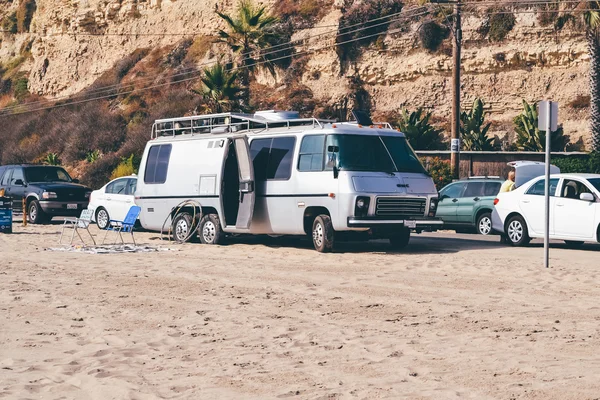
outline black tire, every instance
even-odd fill
[[[175,241],[179,243],[183,243],[187,241],[191,238],[193,229],[193,224],[192,217],[188,212],[184,212],[176,215],[172,223],[172,234]]]
[[[505,230],[508,241],[508,243],[515,247],[524,246],[528,244],[531,239],[528,234],[528,229],[525,221],[519,214],[510,218],[507,223]]]
[[[106,230],[109,226],[110,216],[108,212],[105,208],[101,207],[99,207],[96,212],[96,216],[95,216],[97,227],[102,230]]]
[[[315,248],[318,252],[325,253],[331,252],[333,250],[335,238],[335,233],[331,222],[331,218],[327,215],[318,215],[313,222],[312,231],[312,238],[313,244]]]
[[[198,231],[198,236],[202,244],[218,245],[223,243],[225,238],[225,234],[222,229],[219,218],[217,214],[207,214],[201,219],[200,224]]]
[[[575,249],[581,248],[584,244],[584,242],[580,241],[573,241],[565,240],[565,242],[568,248]]]
[[[490,212],[484,212],[479,216],[477,220],[476,227],[477,233],[486,236],[491,234],[492,232],[492,216]]]
[[[29,204],[27,211],[27,215],[28,217],[29,223],[34,224],[42,224],[46,221],[46,217],[44,212],[42,209],[40,204],[38,200],[32,200]]]
[[[389,238],[390,244],[394,250],[401,250],[407,247],[409,243],[411,234],[410,229],[405,228],[401,228],[390,237]]]

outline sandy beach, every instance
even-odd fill
[[[600,397],[600,246],[587,244],[582,250],[569,250],[559,243],[552,249],[550,270],[543,270],[541,245],[517,249],[503,247],[495,237],[487,241],[473,235],[431,234],[416,236],[406,253],[389,253],[385,243],[345,244],[335,254],[318,254],[307,241],[287,240],[239,241],[228,246],[178,245],[160,241],[156,233],[135,233],[139,242],[169,251],[129,254],[91,254],[47,250],[57,246],[60,224],[16,227],[13,235],[0,235],[0,399],[375,399],[592,399]]]

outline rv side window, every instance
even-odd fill
[[[172,145],[169,144],[153,146],[149,150],[144,177],[144,182],[148,184],[160,184],[165,183],[167,174]]]
[[[302,141],[299,154],[298,171],[323,171],[325,140],[325,135],[311,135],[309,136],[305,136]]]
[[[256,139],[251,142],[250,147],[251,156],[253,161],[254,173],[256,181],[275,180],[287,180],[290,178],[295,141],[295,137],[282,137],[284,138],[264,139]]]

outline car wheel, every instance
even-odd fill
[[[399,232],[395,233],[391,236],[389,238],[390,243],[392,247],[396,250],[401,250],[405,248],[409,244],[410,238],[410,233],[411,235],[410,229],[401,228]]]
[[[97,227],[102,230],[103,230],[107,229],[109,225],[110,217],[107,210],[101,207],[96,213],[96,219]]]
[[[45,219],[45,215],[41,207],[40,203],[36,200],[32,200],[29,205],[27,212],[29,223],[34,224],[40,224],[44,223]]]
[[[200,224],[198,231],[199,238],[201,243],[215,245],[222,244],[225,236],[220,223],[220,220],[217,214],[207,214],[201,219]]]
[[[565,240],[565,242],[568,248],[576,249],[577,248],[581,248],[584,244],[584,242],[580,241],[573,241]]]
[[[315,218],[313,223],[312,232],[312,236],[313,244],[315,248],[318,252],[325,253],[332,252],[334,245],[334,239],[335,233],[332,225],[331,218],[327,215],[320,215]]]
[[[172,229],[174,240],[179,243],[186,242],[191,237],[192,229],[193,231],[192,217],[189,213],[185,212],[183,213],[179,213],[174,219],[172,225]]]
[[[507,224],[506,229],[506,235],[510,244],[514,246],[523,246],[529,243],[531,239],[528,234],[528,229],[524,220],[521,216],[517,215],[510,218]]]
[[[492,220],[491,213],[487,212],[485,212],[480,215],[477,221],[477,232],[482,235],[490,235],[492,232]]]

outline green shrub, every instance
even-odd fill
[[[20,33],[24,33],[29,32],[31,21],[35,12],[37,8],[35,0],[20,0],[16,13],[17,25],[17,31]]]
[[[89,152],[88,153],[86,156],[86,161],[90,163],[93,163],[100,159],[102,157],[102,153],[98,150],[94,150]]]
[[[57,153],[48,153],[44,161],[46,164],[54,166],[58,166],[61,165],[62,162],[59,157]]]
[[[14,84],[14,96],[17,100],[21,100],[27,96],[29,95],[28,84],[28,79],[26,78],[19,78]]]
[[[426,169],[431,176],[435,184],[437,191],[441,190],[445,186],[452,182],[453,178],[450,162],[437,157],[427,159],[423,159],[421,160]]]
[[[476,30],[483,36],[488,36],[491,42],[502,42],[512,30],[516,23],[516,18],[513,13],[504,8],[494,8],[488,10],[489,15],[482,25]]]
[[[304,29],[312,27],[315,23],[326,15],[330,10],[333,2],[324,0],[277,0],[274,5],[274,13],[283,21],[290,20],[295,29]]]
[[[446,148],[441,130],[437,129],[430,123],[431,113],[424,113],[424,109],[420,108],[416,111],[410,113],[405,108],[402,112],[399,120],[397,123],[400,130],[405,134],[411,145],[415,150],[441,150]]]
[[[462,112],[460,117],[461,123],[460,128],[464,151],[491,151],[495,150],[494,142],[494,138],[489,138],[487,134],[491,125],[491,122],[484,126],[485,122],[484,102],[480,99],[476,99],[473,104],[471,110],[468,112]]]
[[[435,21],[429,21],[422,25],[419,31],[419,39],[421,47],[431,52],[437,51],[444,40],[448,38],[450,31],[446,26],[441,25]]]
[[[122,158],[119,164],[113,171],[110,178],[112,180],[121,177],[125,176],[129,176],[136,173],[137,169],[134,164],[134,154],[132,154],[126,158]]]
[[[336,39],[337,48],[336,49],[340,61],[344,64],[349,61],[355,61],[362,53],[363,48],[376,42],[378,38],[378,34],[384,34],[388,30],[389,23],[384,23],[386,20],[369,21],[400,12],[403,6],[402,2],[398,0],[371,0],[369,1],[352,3],[348,2],[344,5],[338,27],[338,35]],[[356,28],[348,28],[355,25],[360,26],[361,30],[356,32]]]
[[[600,174],[600,152],[594,152],[582,157],[578,156],[571,156],[556,158],[552,160],[552,163],[561,169],[561,173],[589,173]]]
[[[521,114],[514,118],[514,125],[517,136],[516,140],[516,144],[519,151],[527,151],[542,152],[545,148],[546,132],[538,130],[538,117],[537,104],[529,104],[523,99],[524,109]],[[551,133],[551,151],[556,152],[564,151],[569,141],[569,137],[564,135],[563,127],[559,126],[557,130]]]
[[[2,26],[2,30],[11,34],[15,34],[18,32],[17,25],[17,19],[16,12],[13,12],[2,19],[1,26]]]

